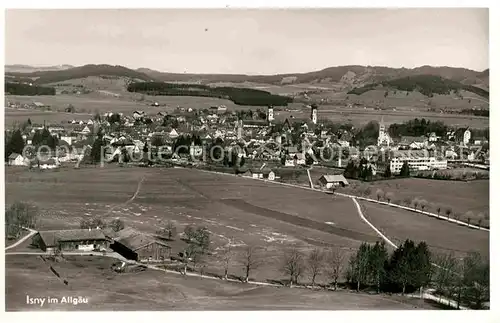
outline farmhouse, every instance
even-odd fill
[[[21,155],[16,153],[11,153],[8,158],[8,165],[15,166],[25,166],[26,164],[25,158]]]
[[[171,251],[171,247],[159,240],[151,236],[130,228],[127,228],[118,232],[115,237],[111,237],[113,241],[110,247],[114,251],[128,259],[144,262],[145,261],[163,261],[170,258]]]
[[[99,250],[107,248],[109,244],[108,241],[101,230],[97,229],[77,229],[73,230],[62,230],[40,231],[32,237],[32,245],[38,247],[42,250],[48,252],[57,249],[64,251],[90,251],[98,249]]]
[[[339,186],[344,187],[348,185],[350,185],[349,184],[346,179],[343,175],[323,175],[318,180],[321,185],[328,189]]]

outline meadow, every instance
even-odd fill
[[[419,300],[404,298],[399,296],[375,295],[342,291],[333,292],[308,290],[293,288],[279,288],[226,282],[195,277],[188,277],[151,270],[132,273],[117,273],[110,269],[114,259],[95,256],[67,256],[63,261],[46,263],[37,256],[25,256],[9,255],[6,259],[6,311],[46,311],[50,310],[67,311],[90,311],[171,310],[195,311],[202,310],[349,310],[371,309],[375,310],[390,309],[394,310],[415,309],[436,309],[432,305]],[[45,302],[44,306],[26,304],[26,295],[33,297],[50,297],[59,299],[70,296],[88,298],[88,304],[49,304]],[[68,282],[67,286],[49,270],[49,264]]]
[[[344,189],[340,189],[339,192],[354,193],[359,186],[367,186],[371,188],[372,194],[372,198],[376,198],[376,190],[380,189],[385,192],[390,192],[394,194],[394,200],[402,201],[406,198],[414,199],[415,198],[424,199],[431,204],[427,209],[431,212],[437,213],[436,207],[440,205],[442,216],[447,208],[451,209],[454,215],[456,213],[462,216],[469,210],[475,214],[481,213],[489,213],[489,180],[476,180],[468,182],[458,181],[438,180],[414,178],[405,178],[363,183],[359,181],[350,180],[351,185]]]

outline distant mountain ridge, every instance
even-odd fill
[[[27,73],[17,72],[10,72],[6,69],[6,78],[10,81],[27,81],[39,84],[45,84],[93,76],[124,77],[134,80],[162,82],[192,82],[204,84],[221,82],[236,83],[247,82],[278,85],[313,84],[320,86],[324,84],[333,85],[336,89],[348,91],[372,84],[386,82],[397,79],[426,75],[439,77],[468,86],[476,86],[487,90],[489,86],[489,69],[481,72],[463,68],[423,66],[411,69],[376,66],[349,65],[345,66],[330,67],[317,71],[305,73],[297,73],[270,75],[218,74],[197,74],[161,72],[146,68],[130,69],[123,66],[102,64],[98,65],[91,64],[78,67],[72,67],[56,70],[46,70]],[[25,65],[15,65],[20,68]]]
[[[328,83],[338,83],[346,88],[360,86],[367,84],[386,81],[394,79],[425,74],[446,78],[458,82],[471,85],[474,84],[485,84],[489,87],[489,70],[481,72],[463,68],[423,66],[411,69],[403,68],[395,68],[376,66],[349,65],[345,66],[329,67],[321,70],[305,73],[297,73],[270,75],[219,74],[203,74],[173,73],[161,72],[146,68],[140,68],[139,71],[159,80],[169,82],[173,81],[196,82],[208,83],[215,82],[233,82],[238,83],[245,82],[249,82],[273,84],[290,84],[311,83],[315,84]]]
[[[57,71],[64,70],[72,68],[74,68],[74,66],[65,64],[61,65],[53,66],[34,66],[19,64],[13,64],[11,65],[5,65],[5,73],[28,73],[46,71]]]
[[[36,84],[43,84],[59,82],[75,79],[85,78],[91,76],[120,77],[126,77],[135,80],[150,81],[154,81],[155,79],[141,72],[117,65],[116,66],[104,64],[97,65],[91,64],[62,70],[50,71],[39,71],[28,73],[6,72],[6,79],[24,81],[29,80]]]

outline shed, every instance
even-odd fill
[[[325,188],[329,189],[335,186],[336,187],[340,186],[343,187],[347,186],[349,184],[346,179],[343,175],[324,175],[319,178],[319,180],[320,184],[324,186]]]

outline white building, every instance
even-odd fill
[[[311,107],[311,120],[313,124],[317,124],[317,118],[318,108],[316,104],[313,104]]]
[[[390,167],[391,173],[399,174],[404,163],[404,162],[408,162],[409,167],[411,171],[424,170],[447,169],[447,161],[446,159],[428,155],[430,154],[426,151],[406,151],[403,153],[399,153],[394,157],[390,161]]]
[[[274,120],[274,111],[273,106],[269,106],[267,112],[267,120],[270,122]]]
[[[470,141],[471,137],[471,131],[468,129],[467,128],[464,132],[463,137],[463,143],[464,145],[468,145]]]
[[[13,153],[9,155],[8,160],[8,164],[12,166],[26,166],[26,162],[25,158],[21,155],[16,153]]]
[[[393,142],[387,131],[383,122],[383,117],[379,125],[379,133],[377,141],[377,145],[380,146],[388,146]]]

